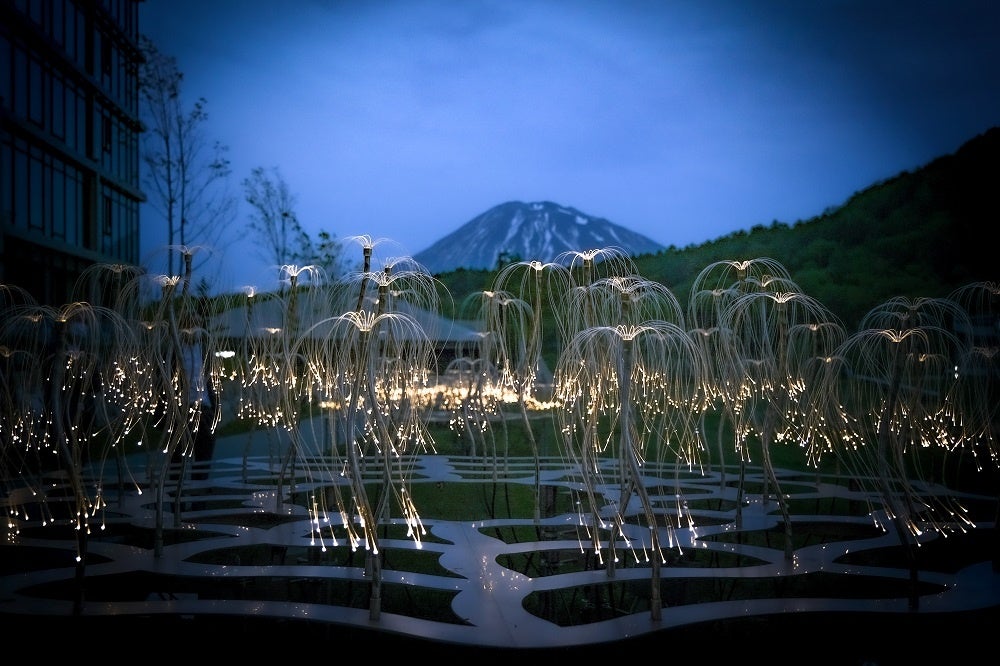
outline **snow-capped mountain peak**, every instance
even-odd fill
[[[495,269],[501,255],[509,259],[549,262],[565,252],[617,247],[632,255],[654,253],[666,248],[649,238],[603,219],[587,215],[573,208],[546,201],[529,203],[511,202],[501,204],[483,213],[412,257],[433,274],[459,269]]]

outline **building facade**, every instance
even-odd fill
[[[138,11],[139,0],[0,0],[0,245],[0,284],[22,287],[40,304],[58,305],[77,300],[73,286],[86,268],[100,263],[137,264],[139,260],[139,207],[144,198],[140,186],[140,153]]]

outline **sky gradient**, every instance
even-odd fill
[[[297,217],[313,237],[323,228],[339,238],[363,234],[392,241],[386,255],[414,255],[493,206],[509,201],[552,201],[617,223],[667,246],[685,247],[775,220],[792,224],[844,203],[855,192],[946,154],[1000,122],[1000,3],[990,1],[776,0],[747,1],[533,0],[349,0],[146,0],[140,4],[140,30],[179,63],[186,100],[207,100],[206,136],[228,146],[233,172],[230,185],[240,205],[215,278],[221,290],[273,286],[278,270],[254,259],[241,183],[254,167],[277,168],[297,198]],[[166,244],[165,224],[143,208],[143,257],[150,257]]]

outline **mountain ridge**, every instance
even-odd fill
[[[489,209],[412,257],[434,275],[462,268],[475,270],[494,269],[502,258],[549,262],[566,252],[618,246],[633,256],[659,252],[667,247],[643,235],[599,217],[588,215],[575,208],[548,201],[525,202],[508,201]]]
[[[715,262],[768,257],[785,266],[802,290],[834,311],[852,329],[869,309],[893,297],[943,297],[960,286],[979,281],[1000,284],[990,223],[1000,218],[1000,197],[996,197],[996,184],[1000,182],[1000,126],[995,126],[961,144],[954,152],[939,157],[922,166],[879,180],[814,217],[792,223],[772,221],[684,247],[670,245],[665,251],[635,256],[637,273],[670,289],[681,301],[688,299],[694,278],[707,266]],[[456,302],[462,302],[470,293],[491,288],[493,267],[480,270],[459,270],[440,276]]]

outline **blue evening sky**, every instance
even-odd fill
[[[815,216],[878,181],[919,167],[1000,123],[1000,3],[984,0],[673,0],[147,0],[140,4],[140,29],[179,62],[185,99],[207,99],[207,138],[228,145],[239,208],[228,245],[219,252],[221,287],[272,286],[277,270],[254,260],[245,228],[249,212],[240,183],[254,167],[277,167],[297,198],[296,214],[308,232],[329,231],[338,238],[364,234],[393,241],[389,256],[414,255],[491,207],[509,201],[552,201],[627,227],[665,245],[687,246],[775,220],[791,224]],[[164,224],[143,211],[143,252],[152,253],[165,245]]]

